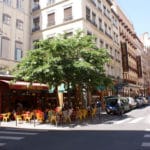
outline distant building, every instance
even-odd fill
[[[142,65],[143,71],[143,83],[144,93],[148,95],[150,95],[150,38],[149,33],[145,32],[146,33],[143,33],[140,37],[141,40],[144,45],[144,50],[142,54],[141,53],[143,60],[143,67]]]
[[[118,5],[117,7],[117,11],[119,18],[119,24],[120,36],[120,40],[122,55],[122,60],[123,78],[123,82],[124,82],[126,86],[124,86],[124,94],[129,95],[133,95],[138,94],[141,87],[138,83],[140,77],[141,79],[142,75],[142,72],[139,72],[142,70],[141,65],[137,65],[139,64],[141,64],[141,59],[138,59],[138,60],[138,64],[137,61],[138,52],[142,50],[143,46],[139,44],[142,44],[138,38],[135,32],[133,24],[131,22],[124,13]]]

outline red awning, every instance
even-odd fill
[[[48,88],[49,90],[48,85],[40,83],[33,83],[31,84],[30,82],[18,81],[15,82],[6,80],[0,80],[0,82],[4,83],[8,85],[10,89],[26,90],[48,90]]]

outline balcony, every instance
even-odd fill
[[[97,27],[97,25],[95,21],[91,21],[92,24],[96,27]]]
[[[40,30],[40,26],[34,26],[36,27],[32,28],[32,32],[36,32],[36,31]]]
[[[105,35],[107,35],[111,40],[112,38],[112,36],[106,31],[105,30]]]
[[[102,27],[99,27],[99,30],[103,32],[104,31]]]
[[[91,0],[91,2],[95,7],[96,5],[96,4],[94,0]]]
[[[34,5],[34,7],[32,9],[32,11],[35,11],[40,9],[40,5],[38,4]]]

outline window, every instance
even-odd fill
[[[16,41],[15,46],[15,59],[16,61],[20,61],[22,57],[22,42]]]
[[[55,25],[55,13],[50,13],[52,14],[48,14],[48,22],[47,26],[50,26]]]
[[[111,19],[110,12],[107,8],[107,16],[110,20],[110,17]]]
[[[48,2],[48,5],[51,5],[55,3],[55,0],[48,0],[47,4]]]
[[[23,30],[23,21],[22,21],[18,19],[16,21],[16,28],[22,30]]]
[[[104,43],[101,39],[100,41],[100,48],[103,48],[104,47]]]
[[[108,29],[106,28],[108,28],[106,23],[104,24],[105,28],[105,33],[108,33]]]
[[[102,7],[101,0],[96,1],[98,2],[98,9],[102,11]]]
[[[87,6],[86,8],[86,18],[89,22],[90,20],[90,10]]]
[[[4,4],[9,5],[7,6],[11,6],[11,0],[3,0]]]
[[[65,8],[64,11],[64,21],[72,20],[72,7],[67,7],[69,8]]]
[[[32,11],[34,11],[40,9],[40,7],[39,0],[34,0],[33,3]]]
[[[111,27],[108,27],[108,33],[111,37]]]
[[[3,23],[9,25],[10,25],[11,17],[7,14],[3,14]]]
[[[38,40],[34,40],[33,43],[33,49],[38,49],[39,47],[39,43],[38,45],[39,40],[37,39]]]
[[[92,13],[92,22],[95,26],[96,24],[96,15],[93,11]]]
[[[68,38],[72,36],[73,34],[73,32],[68,32],[66,33],[65,34],[65,38]]]
[[[103,6],[104,15],[107,16],[106,8],[107,7]]]
[[[18,9],[22,9],[23,7],[23,0],[17,0],[16,5],[16,6]]]
[[[92,35],[92,32],[88,31],[87,30],[87,35]]]
[[[96,0],[91,0],[91,1],[96,7]]]
[[[99,29],[103,32],[102,19],[99,18]]]
[[[2,37],[1,50],[1,57],[4,58],[9,59],[10,47],[10,42],[9,38],[5,37]]]
[[[33,27],[32,31],[34,32],[38,30],[40,30],[40,18],[38,17],[36,18],[34,18],[33,21]]]

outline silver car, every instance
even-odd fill
[[[129,105],[130,109],[133,109],[137,107],[137,103],[133,97],[126,97],[128,100]]]

